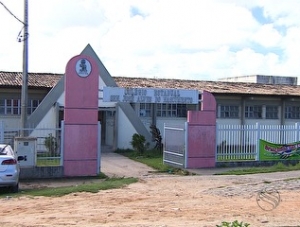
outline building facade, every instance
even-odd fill
[[[138,133],[144,135],[148,141],[152,141],[149,127],[153,124],[159,128],[163,137],[163,129],[165,124],[184,124],[187,120],[187,110],[201,110],[201,91],[207,91],[213,94],[217,103],[217,124],[245,125],[257,123],[275,125],[289,125],[300,121],[300,86],[294,84],[239,82],[217,81],[203,81],[171,79],[152,79],[144,78],[112,77],[90,45],[89,45],[80,53],[90,56],[96,60],[99,70],[99,86],[98,119],[101,124],[101,143],[116,148],[131,148],[130,142],[134,133]],[[63,120],[64,112],[64,74],[29,73],[28,90],[28,115],[27,126],[35,128],[48,127],[60,127]],[[199,91],[199,102],[195,104],[161,103],[135,102],[103,102],[103,87],[140,88],[181,89],[195,90]],[[5,128],[20,128],[22,73],[8,72],[0,72],[0,119],[3,123]],[[274,79],[268,81],[281,81]]]

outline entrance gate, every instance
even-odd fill
[[[178,125],[165,124],[164,127],[164,137],[165,137],[164,141],[163,162],[168,165],[180,168],[186,168],[186,154],[187,149],[186,144],[187,146],[186,133],[186,124]]]

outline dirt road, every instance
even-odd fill
[[[280,173],[260,174],[241,176],[218,176],[214,175],[180,176],[149,174],[148,169],[143,167],[136,172],[132,170],[132,164],[128,164],[121,164],[110,164],[117,169],[123,169],[124,171],[117,170],[123,176],[131,175],[135,172],[139,175],[139,182],[120,189],[101,191],[97,193],[76,193],[61,197],[33,197],[5,198],[1,199],[0,204],[1,219],[0,226],[11,227],[51,227],[62,226],[111,227],[214,227],[224,221],[232,221],[237,220],[251,224],[250,227],[269,227],[300,226],[300,171]],[[109,166],[103,165],[103,172]],[[260,195],[267,196],[265,200]],[[116,171],[110,174],[116,175]]]

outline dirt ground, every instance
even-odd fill
[[[170,227],[177,226],[214,227],[224,221],[232,221],[237,220],[245,222],[254,227],[269,226],[269,227],[300,226],[300,171],[281,173],[260,174],[241,176],[228,176],[206,175],[184,176],[162,175],[152,173],[148,167],[142,166],[134,175],[139,175],[140,181],[120,189],[107,190],[96,193],[76,193],[61,197],[33,197],[23,196],[16,198],[9,197],[1,199],[0,204],[1,219],[0,217],[0,226],[10,227],[49,226],[77,226],[92,227],[96,226],[123,227]],[[112,163],[102,169],[109,171],[109,165],[113,165],[119,175],[126,176],[127,170],[131,169],[131,163],[122,162],[119,166]],[[40,182],[40,185],[29,185],[23,184],[22,187],[45,186],[52,187],[61,185],[53,185]],[[117,176],[112,170],[110,174]],[[70,182],[76,184],[83,182]]]

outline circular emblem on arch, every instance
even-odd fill
[[[78,76],[83,77],[88,77],[90,74],[92,69],[91,64],[87,59],[83,58],[82,58],[78,60],[76,64],[76,71],[78,75]]]

